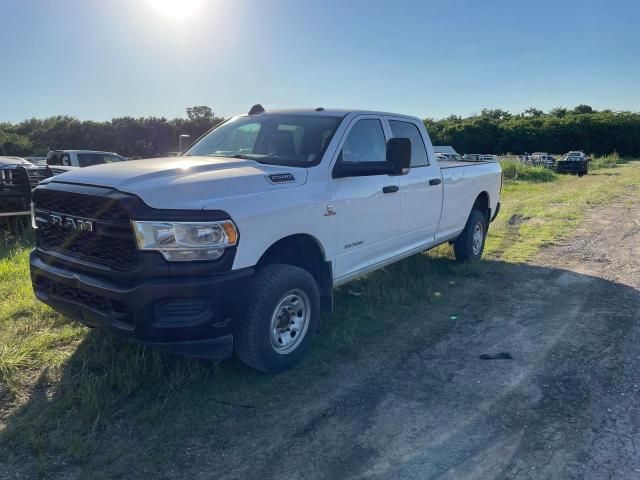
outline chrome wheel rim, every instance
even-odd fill
[[[278,354],[287,354],[293,351],[300,345],[306,334],[309,325],[310,313],[310,302],[308,296],[301,290],[295,289],[287,292],[279,301],[271,317],[270,332],[270,338],[272,347]]]
[[[479,255],[481,251],[483,242],[483,228],[481,223],[477,222],[474,227],[472,237],[472,249],[474,256]]]

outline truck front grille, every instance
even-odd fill
[[[116,270],[126,271],[135,268],[137,264],[137,254],[136,245],[132,235],[125,237],[117,237],[93,232],[75,231],[71,232],[63,227],[49,226],[40,226],[38,236],[42,247],[76,257],[108,266]]]
[[[31,200],[31,189],[29,185],[29,179],[25,169],[20,166],[8,166],[4,168],[0,168],[0,216],[9,216],[13,214],[22,214],[29,211]]]
[[[12,166],[0,169],[0,187],[9,188],[26,188],[29,184],[29,179],[25,169],[21,167],[17,166]]]
[[[44,166],[37,166],[37,167],[26,169],[28,176],[29,183],[32,189],[36,187],[40,182],[46,178],[50,177],[52,174],[51,170]]]
[[[77,217],[88,218],[103,221],[110,221],[129,224],[130,216],[124,205],[119,200],[111,198],[56,190],[39,190],[36,197],[37,208],[46,210],[50,212],[61,213]]]
[[[38,246],[43,250],[56,252],[106,266],[116,271],[129,271],[135,269],[139,262],[139,255],[130,221],[130,214],[119,199],[54,190],[43,190],[37,189],[34,198],[35,209],[38,217],[46,220],[38,223]],[[89,220],[93,222],[93,231],[81,231],[50,222],[51,215]]]

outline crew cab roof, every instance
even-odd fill
[[[346,109],[327,109],[320,107],[316,108],[279,109],[274,110],[268,109],[264,113],[254,114],[257,115],[282,114],[299,115],[312,115],[321,116],[340,117],[342,118],[350,114],[365,115],[371,115],[388,116],[401,117],[414,120],[419,119],[416,117],[396,113],[368,110]],[[246,114],[238,116],[251,116]]]

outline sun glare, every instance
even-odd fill
[[[176,19],[184,19],[193,15],[202,5],[202,0],[148,0],[154,9],[161,14],[169,18]]]

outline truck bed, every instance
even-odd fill
[[[441,169],[455,168],[476,165],[482,165],[492,163],[496,162],[489,162],[481,161],[477,162],[473,161],[468,161],[446,160],[439,160],[438,163]]]
[[[479,162],[452,160],[439,160],[438,163],[442,177],[443,187],[443,204],[441,218],[438,230],[447,236],[450,234],[454,236],[458,234],[466,222],[472,207],[480,192],[486,192],[488,196],[489,207],[493,213],[497,207],[496,204],[499,198],[499,192],[501,180],[501,171],[499,163],[483,161]]]

